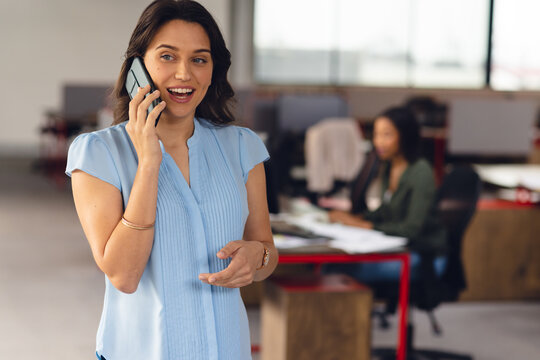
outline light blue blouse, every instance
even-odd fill
[[[108,360],[221,359],[239,360],[250,359],[250,337],[246,311],[238,290],[204,284],[198,278],[199,273],[218,272],[227,267],[230,261],[218,259],[216,253],[230,241],[242,239],[248,212],[247,195],[245,185],[250,170],[257,164],[268,159],[268,152],[259,137],[249,129],[233,126],[218,127],[202,119],[195,119],[194,134],[188,141],[190,180],[190,188],[172,157],[166,153],[161,143],[163,158],[159,172],[155,233],[152,251],[136,292],[128,294],[118,291],[105,276],[106,285],[103,311],[97,335],[97,353]],[[126,122],[106,129],[78,136],[69,149],[66,173],[70,176],[73,171],[78,169],[113,185],[121,191],[125,208],[128,202],[138,163],[136,152],[125,129]]]

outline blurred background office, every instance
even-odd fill
[[[270,209],[275,213],[294,196],[316,203],[323,197],[341,196],[355,176],[337,180],[328,188],[310,188],[304,143],[307,130],[327,118],[347,119],[359,127],[359,153],[369,152],[373,118],[389,106],[404,104],[415,109],[422,127],[422,154],[430,160],[439,184],[448,169],[457,164],[474,164],[484,183],[482,197],[463,241],[463,260],[468,284],[458,301],[438,307],[439,319],[445,329],[442,337],[433,335],[427,318],[413,315],[417,324],[415,344],[472,354],[475,359],[537,359],[540,353],[540,242],[538,238],[540,219],[540,154],[540,49],[538,45],[540,2],[532,0],[200,0],[217,20],[232,55],[230,79],[237,93],[237,122],[260,133],[273,156],[269,168]],[[103,277],[94,263],[73,207],[69,181],[63,174],[67,149],[75,134],[108,126],[112,119],[108,94],[118,75],[129,37],[141,12],[151,0],[84,1],[80,0],[5,0],[0,3],[0,110],[0,358],[27,359],[86,359],[92,356],[104,289]],[[382,331],[373,323],[373,345],[393,345],[396,329]],[[260,342],[257,298],[249,308],[254,343]]]

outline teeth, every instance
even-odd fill
[[[176,88],[172,89],[169,89],[169,91],[174,93],[185,94],[193,92],[193,89],[181,88]]]

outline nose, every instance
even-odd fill
[[[175,79],[183,81],[187,81],[191,80],[191,77],[189,63],[186,61],[180,61],[178,64],[175,75]]]

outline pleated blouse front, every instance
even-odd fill
[[[128,295],[117,290],[106,277],[104,306],[97,336],[97,352],[108,360],[127,359],[135,360],[166,359],[229,359],[234,360],[251,359],[247,315],[238,290],[204,284],[197,278],[200,273],[217,272],[226,268],[230,261],[218,259],[216,253],[230,241],[242,239],[245,223],[249,212],[245,184],[250,170],[257,164],[268,159],[268,153],[259,137],[249,129],[233,126],[217,127],[202,119],[195,119],[194,135],[188,140],[189,156],[190,188],[172,157],[162,147],[163,157],[159,173],[155,235],[151,255],[136,292]],[[125,207],[128,202],[137,167],[137,155],[125,129],[126,122],[109,128],[77,137],[70,147],[66,172],[69,176],[75,170],[81,170],[113,185],[121,191]]]

